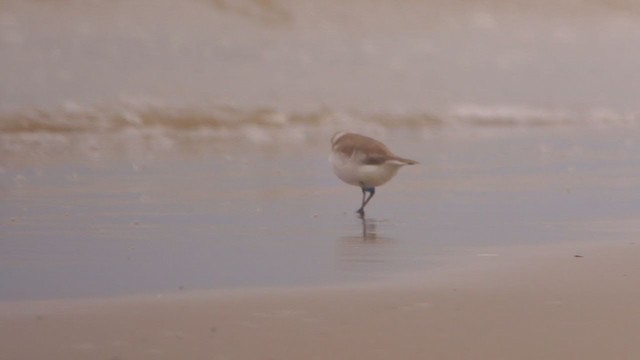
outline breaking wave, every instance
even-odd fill
[[[284,129],[296,129],[304,139],[310,139],[325,131],[335,131],[347,128],[378,128],[382,129],[407,128],[427,130],[434,129],[561,127],[575,126],[586,127],[638,127],[640,123],[640,112],[618,112],[607,109],[591,109],[587,111],[552,110],[512,106],[485,106],[468,104],[458,106],[444,114],[424,113],[402,114],[370,114],[358,112],[334,112],[324,109],[307,113],[281,111],[270,108],[261,108],[245,110],[224,106],[201,110],[172,108],[126,106],[116,110],[81,107],[73,104],[54,111],[31,110],[20,113],[0,115],[0,135],[7,136],[35,133],[64,134],[97,133],[115,133],[133,130],[156,132],[160,130],[178,136],[190,133],[197,133],[201,136],[226,140],[252,140],[251,132],[276,133]]]
[[[0,160],[0,166],[14,165],[39,160],[48,161],[52,157],[73,154],[99,159],[122,153],[128,158],[140,158],[174,153],[176,149],[195,148],[201,145],[212,146],[246,145],[255,146],[296,146],[324,142],[335,132],[341,130],[352,130],[379,136],[394,131],[403,131],[411,136],[426,138],[443,134],[466,135],[486,134],[507,136],[540,128],[551,129],[575,129],[640,128],[640,112],[618,112],[606,109],[593,109],[586,111],[553,110],[511,106],[485,106],[468,104],[459,106],[443,114],[418,113],[412,114],[377,114],[334,112],[327,109],[303,113],[287,112],[266,108],[244,110],[227,106],[220,106],[207,109],[124,106],[116,110],[89,108],[72,105],[53,111],[33,110],[21,113],[0,115],[0,150],[4,155]]]

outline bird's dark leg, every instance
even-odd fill
[[[364,188],[360,188],[362,189],[362,199],[361,206],[356,212],[362,216],[363,214],[364,216],[364,207],[365,201],[366,191]]]
[[[375,193],[375,188],[371,187],[372,188],[364,188],[363,186],[362,191],[363,196],[362,199],[362,204],[361,206],[356,212],[362,216],[364,216],[364,208],[374,195]],[[365,200],[365,196],[368,191],[369,195]]]
[[[365,189],[365,191],[369,192],[369,197],[364,202],[362,206],[363,209],[367,204],[370,200],[371,200],[375,193],[375,188],[372,187],[370,188]]]

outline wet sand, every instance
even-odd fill
[[[100,146],[95,152],[77,152],[78,158],[50,159],[68,152],[16,152],[14,160],[20,166],[7,166],[0,177],[2,248],[0,255],[0,301],[106,297],[234,288],[322,286],[394,279],[414,271],[430,272],[467,254],[469,248],[579,242],[627,241],[634,238],[634,229],[617,228],[597,229],[611,222],[635,218],[640,211],[637,190],[640,180],[635,132],[623,130],[591,131],[528,128],[520,132],[516,129],[489,129],[485,131],[442,133],[434,131],[421,136],[392,130],[382,137],[397,153],[417,158],[421,165],[403,169],[393,181],[379,189],[362,222],[353,212],[360,203],[360,189],[341,183],[331,172],[327,163],[328,141],[303,145],[253,146],[246,144],[200,144],[172,141],[164,148],[135,139],[122,144],[115,155]],[[40,159],[30,165],[25,158],[32,155]]]
[[[637,310],[640,294],[638,286],[640,246],[633,243],[621,242],[610,244],[570,244],[490,249],[496,253],[470,257],[465,262],[428,276],[416,276],[407,281],[384,285],[306,289],[301,288],[224,291],[158,296],[147,296],[106,299],[5,303],[0,304],[0,346],[4,359],[90,358],[121,359],[357,359],[423,358],[440,359],[602,359],[606,358],[631,359],[639,353],[640,314]]]
[[[486,132],[428,135],[400,143],[401,132],[391,132],[386,139],[401,154],[417,154],[423,165],[405,171],[380,191],[363,221],[350,212],[359,191],[338,182],[326,167],[326,143],[284,148],[215,146],[226,155],[220,156],[206,146],[192,153],[167,155],[142,147],[101,161],[76,159],[3,169],[3,228],[0,315],[0,357],[9,359],[90,358],[123,359],[320,359],[459,358],[502,359],[633,358],[640,350],[636,337],[640,330],[638,245],[637,156],[633,131],[587,131],[490,129]]]
[[[4,223],[0,270],[0,359],[114,359],[412,359],[568,359],[634,358],[640,351],[637,335],[640,331],[639,246],[637,242],[639,213],[636,133],[625,129],[589,130],[491,128],[470,133],[434,133],[402,139],[402,132],[388,132],[385,139],[399,154],[417,154],[423,165],[403,171],[377,194],[363,222],[351,212],[360,195],[357,189],[339,183],[328,169],[325,143],[281,147],[220,145],[196,147],[182,155],[178,145],[163,153],[134,141],[124,153],[100,160],[69,158],[64,161],[5,167],[2,178]]]
[[[6,166],[0,179],[3,199],[2,246],[0,271],[0,358],[15,359],[257,359],[462,359],[632,359],[639,353],[640,312],[638,223],[639,215],[636,131],[627,130],[498,128],[465,132],[435,132],[404,137],[402,131],[389,131],[383,139],[401,155],[416,155],[422,165],[405,170],[378,192],[363,221],[351,213],[360,196],[358,189],[339,183],[327,168],[327,143],[310,143],[304,146],[200,145],[175,143],[164,151],[134,140],[119,154],[99,153],[100,157],[78,152],[72,157],[18,166]]]

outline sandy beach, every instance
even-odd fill
[[[512,136],[447,135],[443,140],[423,141],[414,138],[397,147],[405,154],[430,154],[425,164],[399,175],[397,181],[381,189],[363,221],[352,212],[359,195],[357,189],[337,183],[326,166],[326,144],[311,145],[302,151],[226,146],[227,158],[191,154],[178,158],[152,158],[139,169],[121,160],[105,163],[100,167],[71,159],[61,174],[55,166],[43,166],[41,173],[14,167],[5,170],[3,211],[10,216],[3,223],[0,295],[0,358],[12,359],[332,359],[604,359],[634,359],[639,353],[640,312],[638,228],[637,173],[633,133],[587,131],[577,136],[572,132],[545,129]],[[279,167],[264,166],[274,160]]]
[[[640,82],[635,74],[640,60],[640,6],[630,1],[456,1],[172,0],[84,1],[0,0],[0,360],[79,359],[132,360],[143,359],[284,360],[313,359],[636,360],[640,355],[640,287],[640,192]],[[379,188],[362,219],[354,214],[361,201],[361,189],[337,180],[327,162],[332,134],[345,130],[375,137],[401,156],[419,161]]]
[[[640,314],[637,310],[640,296],[637,280],[640,275],[640,246],[626,242],[615,244],[572,244],[496,249],[499,253],[480,256],[431,276],[416,276],[410,281],[388,285],[303,289],[299,288],[248,290],[84,300],[0,303],[0,344],[2,359],[98,359],[375,359],[403,358],[408,359],[634,359],[640,352],[637,335],[640,331]]]

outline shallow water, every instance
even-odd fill
[[[545,128],[519,133],[511,129],[473,135],[435,134],[427,138],[396,131],[384,138],[396,152],[419,159],[422,165],[404,168],[393,181],[379,189],[363,221],[353,213],[361,199],[359,189],[341,183],[332,175],[327,162],[328,144],[275,146],[209,145],[178,147],[169,155],[142,146],[135,155],[120,152],[107,159],[79,153],[48,161],[42,158],[30,165],[4,168],[0,177],[2,204],[2,239],[0,257],[0,298],[5,299],[101,296],[201,289],[267,286],[302,286],[388,279],[413,271],[428,271],[469,252],[495,245],[633,239],[634,233],[617,225],[640,216],[640,172],[637,133],[618,130],[580,132]]]
[[[363,1],[145,0],[119,1],[68,1],[0,0],[0,299],[99,296],[215,288],[333,284],[393,278],[407,272],[434,270],[446,262],[487,246],[585,240],[633,240],[638,213],[640,102],[636,67],[640,60],[640,8],[634,1]],[[384,140],[397,153],[420,161],[421,165],[407,168],[376,194],[363,221],[353,214],[360,200],[360,190],[339,183],[327,165],[328,140],[336,130],[352,129]]]

